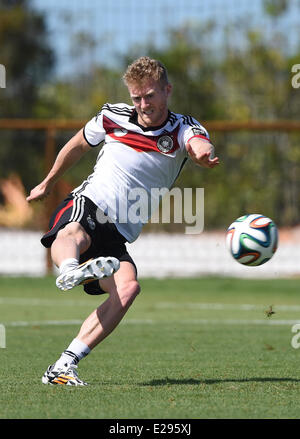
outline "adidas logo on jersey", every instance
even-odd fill
[[[124,136],[129,132],[125,129],[121,128],[116,128],[115,130],[114,128],[114,132],[113,130],[115,136],[120,137]]]

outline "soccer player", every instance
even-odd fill
[[[58,154],[51,170],[44,180],[32,190],[27,198],[29,202],[42,199],[49,194],[57,180],[88,151],[104,142],[100,150],[93,173],[62,202],[52,216],[49,230],[40,240],[46,248],[51,247],[51,258],[60,271],[55,284],[63,291],[82,284],[86,293],[94,295],[108,293],[108,298],[86,318],[76,336],[54,364],[50,365],[42,378],[43,383],[66,385],[87,385],[77,376],[77,363],[115,329],[140,291],[135,263],[127,251],[125,243],[136,241],[147,218],[131,218],[130,209],[134,200],[133,194],[135,190],[143,190],[145,207],[149,219],[151,215],[151,188],[171,188],[189,156],[196,164],[212,169],[220,163],[218,157],[214,157],[214,148],[204,127],[192,117],[171,112],[168,107],[168,100],[172,89],[166,69],[162,63],[148,57],[141,57],[129,65],[123,77],[131,98],[133,106],[122,103],[116,104],[105,104],[96,116],[91,119],[77,134],[68,141]]]

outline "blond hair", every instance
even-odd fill
[[[169,84],[168,78],[167,71],[164,65],[159,61],[146,56],[139,58],[129,65],[125,73],[122,78],[126,86],[133,84],[142,84],[148,80],[153,80],[161,83],[162,86]]]

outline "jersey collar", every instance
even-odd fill
[[[150,131],[154,131],[158,130],[162,128],[166,125],[169,120],[171,113],[169,109],[168,111],[168,115],[166,119],[160,126],[146,127],[145,127],[138,123],[138,115],[135,109],[134,109],[132,114],[129,119],[129,122],[134,124],[141,128],[144,132]]]

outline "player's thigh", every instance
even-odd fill
[[[79,248],[80,250],[80,254],[84,253],[90,246],[91,244],[91,238],[84,228],[80,223],[76,222],[70,222],[64,227],[58,231],[57,236],[56,238],[61,239],[59,238],[66,239],[71,238],[76,244]]]
[[[65,236],[63,235],[69,236],[67,235],[75,236],[77,235],[81,237],[82,236],[88,236],[87,232],[85,230],[82,225],[78,222],[70,222],[68,223],[58,231],[57,236]]]

